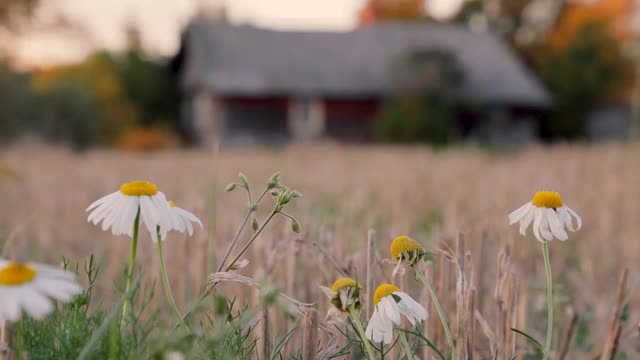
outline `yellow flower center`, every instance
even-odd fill
[[[558,192],[548,191],[538,191],[534,196],[531,203],[537,207],[554,208],[558,208],[563,206],[563,202],[561,197]]]
[[[412,239],[407,236],[398,236],[392,241],[390,249],[392,255],[395,260],[399,259],[400,255],[407,252],[412,252],[417,250],[421,253],[424,253],[424,248],[416,241]]]
[[[377,287],[377,288],[374,294],[373,299],[374,305],[377,305],[382,298],[400,290],[399,288],[393,285],[389,284],[382,284]]]
[[[151,182],[138,180],[131,182],[122,184],[120,188],[120,192],[126,195],[131,196],[150,196],[155,195],[158,191],[157,186]]]
[[[170,200],[169,202],[168,200],[168,203],[170,207],[174,207],[175,205],[174,201]]]
[[[352,287],[356,286],[356,281],[350,278],[343,277],[335,281],[333,285],[332,286],[332,291],[337,292],[341,289],[347,287]]]
[[[36,270],[24,264],[13,262],[10,265],[4,268],[0,269],[0,286],[15,286],[30,282],[36,275]]]

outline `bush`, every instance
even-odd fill
[[[440,96],[432,94],[427,94],[421,97],[396,98],[390,100],[385,103],[375,123],[374,131],[377,139],[389,142],[427,143],[438,146],[446,145],[450,141],[453,131],[452,123],[454,121],[450,104]]]
[[[455,120],[453,114],[453,95],[463,80],[462,71],[454,55],[445,50],[434,49],[413,52],[399,61],[394,73],[396,77],[395,82],[398,86],[398,94],[385,102],[374,125],[374,133],[377,139],[389,142],[415,142],[427,143],[437,146],[445,145],[450,141],[455,130]]]
[[[118,148],[123,150],[140,151],[145,151],[158,150],[176,146],[178,142],[176,139],[168,129],[159,127],[150,127],[144,128],[141,127],[137,128],[131,129],[124,133],[118,144]]]

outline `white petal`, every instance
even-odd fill
[[[428,314],[425,308],[413,299],[407,294],[403,292],[395,292],[395,294],[401,298],[401,300],[398,304],[401,314],[405,316],[409,320],[412,325],[414,325],[416,321],[423,321],[428,318]]]
[[[402,260],[400,256],[400,258],[397,262],[396,265],[393,270],[392,274],[392,278],[395,277],[399,269],[400,269]]]
[[[542,215],[539,230],[545,240],[549,241],[553,240],[553,236],[550,230],[549,229],[549,223],[547,218],[547,214],[550,210],[552,212],[555,210],[548,208],[543,208],[542,211]]]
[[[172,219],[170,213],[170,207],[167,200],[163,192],[159,192],[155,195],[151,196],[151,200],[152,200],[154,204],[159,216],[158,221],[159,219],[159,224],[161,228],[163,227],[167,229],[167,230],[171,229],[172,223]]]
[[[176,208],[176,210],[180,213],[182,217],[192,222],[199,224],[201,228],[203,227],[202,223],[199,218],[198,218],[193,214],[181,208]]]
[[[67,302],[71,300],[74,296],[79,294],[82,292],[82,288],[78,284],[74,282],[60,281],[45,279],[40,279],[33,282],[33,286],[41,293],[46,296],[63,302]]]
[[[346,310],[350,304],[351,301],[349,292],[344,289],[341,289],[338,293],[340,298],[341,304],[343,308],[342,310]]]
[[[521,235],[525,236],[526,234],[526,230],[533,221],[534,219],[535,211],[535,207],[531,207],[524,217],[524,218],[521,219],[520,223],[520,227],[519,231]]]
[[[171,209],[172,221],[172,229],[182,233],[186,231],[187,229],[186,222],[187,224],[188,220],[182,218],[181,214],[176,207],[172,207]]]
[[[379,314],[377,308],[378,307],[374,307],[373,313],[370,319],[369,320],[367,327],[365,331],[365,337],[370,340],[374,342],[379,342],[379,341],[375,335],[377,335],[378,331],[379,323],[378,325],[379,319]]]
[[[577,224],[576,228],[573,230],[570,228],[571,231],[576,231],[580,229],[582,226],[582,221],[578,214],[567,206],[563,206],[568,212],[571,216],[575,217]]]
[[[101,198],[95,201],[90,205],[87,207],[86,212],[87,212],[95,208],[113,198],[113,196],[118,194],[121,192],[117,191],[113,193],[112,193]]]
[[[21,302],[21,307],[32,317],[37,320],[40,319],[51,312],[54,308],[52,302],[44,296],[40,294],[34,289],[28,286],[22,287]]]
[[[123,215],[119,222],[117,226],[117,235],[132,234],[136,216],[139,208],[139,199],[136,197],[130,197],[127,201],[127,203],[123,212]]]
[[[88,217],[88,222],[92,222],[95,226],[106,216],[113,210],[113,204],[120,200],[124,196],[118,192],[110,195],[109,199],[93,210]]]
[[[378,306],[380,306],[382,316],[387,318],[395,324],[400,324],[401,319],[399,309],[397,304],[393,296],[389,295],[384,297],[379,301]]]
[[[41,276],[48,279],[60,280],[65,281],[75,281],[76,277],[76,274],[72,272],[63,270],[57,267],[45,264],[26,263],[26,264],[36,270],[37,277]]]
[[[147,196],[140,196],[140,204],[141,216],[148,231],[152,236],[155,242],[156,225],[157,227],[159,219],[158,221],[159,216],[151,199]]]
[[[546,211],[546,215],[549,225],[551,231],[553,235],[558,239],[563,241],[568,239],[568,235],[564,230],[564,225],[560,221],[557,212],[550,208],[549,211]]]
[[[541,238],[540,230],[541,222],[543,217],[543,213],[541,208],[536,208],[534,211],[534,216],[533,231],[534,235],[539,241],[543,241],[542,236]]]
[[[17,321],[20,317],[21,313],[20,304],[20,288],[14,288],[4,287],[0,289],[0,319],[8,320],[12,322]]]
[[[372,316],[370,319],[365,332],[365,336],[370,340],[375,343],[383,342],[386,344],[391,344],[393,337],[393,323],[381,313],[380,302],[374,309]]]
[[[101,227],[104,232],[112,226],[121,215],[123,210],[127,203],[127,199],[123,197],[114,202],[112,206],[112,211],[105,217]]]
[[[319,286],[319,287],[324,294],[330,299],[333,299],[337,294],[330,288],[322,286]]]
[[[532,202],[528,202],[522,206],[514,211],[508,216],[511,225],[521,220],[528,212],[533,206],[531,203]]]

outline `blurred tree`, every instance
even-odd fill
[[[0,92],[2,95],[0,98],[0,139],[6,141],[18,135],[25,123],[29,119],[27,113],[30,107],[32,95],[29,86],[29,80],[28,76],[16,73],[5,63],[0,60]]]
[[[455,22],[462,23],[477,31],[485,31],[490,30],[499,35],[512,44],[519,48],[526,48],[543,40],[555,23],[564,5],[564,0],[470,0],[465,2],[451,20]]]
[[[399,62],[395,81],[398,86],[398,94],[385,102],[377,119],[374,128],[375,135],[379,140],[391,142],[420,142],[440,146],[447,144],[455,134],[456,128],[453,106],[453,95],[463,81],[462,71],[454,55],[444,50],[435,49],[415,52],[410,54]]]
[[[40,1],[38,0],[0,0],[0,27],[3,27],[7,29],[14,30],[18,28],[23,24],[24,20],[28,18],[32,15]]]
[[[96,126],[99,135],[96,140],[98,144],[107,145],[114,145],[123,133],[141,123],[139,110],[127,96],[116,61],[109,53],[99,52],[88,57],[84,62],[74,65],[57,67],[47,70],[34,73],[32,83],[35,90],[41,94],[61,88],[74,87],[82,88],[93,100],[97,107],[96,112],[102,116],[92,121],[99,122]]]
[[[360,11],[359,16],[359,23],[363,25],[370,24],[374,22],[386,20],[411,20],[422,19],[426,17],[425,6],[424,0],[368,0]]]
[[[574,35],[565,48],[549,50],[540,61],[538,66],[539,72],[543,80],[554,93],[554,107],[549,117],[545,122],[543,131],[550,137],[575,138],[583,135],[583,125],[586,115],[598,107],[608,102],[621,100],[629,87],[629,82],[634,78],[630,75],[632,70],[631,65],[622,55],[618,43],[606,28],[606,24],[598,23],[584,24]]]
[[[100,111],[95,99],[81,84],[70,82],[60,82],[49,88],[47,92],[37,94],[32,102],[38,105],[32,111],[30,128],[47,140],[58,143],[66,144],[77,150],[84,150],[95,144],[100,138],[101,127],[104,122],[103,115]]]
[[[634,0],[596,0],[588,2],[574,2],[566,4],[560,17],[556,25],[549,34],[548,43],[555,48],[561,48],[569,46],[577,34],[585,24],[594,23],[600,23],[604,28],[612,37],[620,42],[631,40],[633,33],[632,28],[633,24],[631,15],[634,9]]]

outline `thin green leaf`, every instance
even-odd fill
[[[272,360],[277,359],[279,355],[281,358],[281,352],[285,345],[287,344],[294,334],[298,327],[296,324],[294,327],[290,329],[276,345],[272,351],[270,359]]]
[[[525,337],[530,341],[533,343],[544,353],[544,347],[541,343],[531,336],[522,331],[515,328],[511,328],[511,330]]]
[[[405,329],[399,328],[397,330],[414,335],[415,336],[426,342],[427,346],[429,346],[442,360],[446,360],[445,356],[444,356],[440,350],[436,348],[434,344],[420,333],[416,331],[416,332]]]

